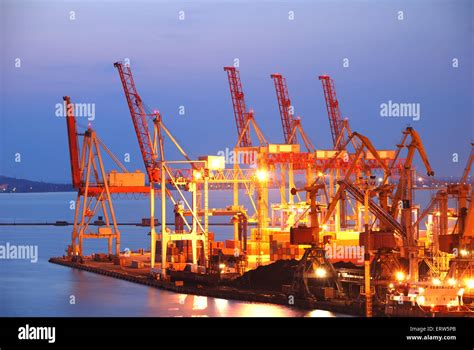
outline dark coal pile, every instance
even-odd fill
[[[281,291],[282,285],[287,285],[292,284],[294,273],[298,264],[297,260],[291,259],[293,260],[279,260],[269,265],[261,266],[254,270],[249,271],[232,282],[232,286],[239,288],[258,290]]]
[[[341,261],[334,263],[333,264],[334,268],[339,269],[363,269],[363,266],[359,266],[352,263],[353,262],[348,262]]]

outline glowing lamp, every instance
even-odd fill
[[[199,180],[202,179],[202,172],[198,170],[196,170],[193,172],[193,176],[195,180]]]
[[[398,282],[399,281],[403,281],[405,278],[405,273],[402,271],[398,271],[395,276]]]
[[[315,274],[317,278],[325,278],[327,274],[326,270],[324,268],[320,267],[318,267],[317,269],[316,267]]]
[[[269,176],[267,171],[262,169],[258,169],[256,173],[256,177],[259,182],[266,182],[268,180],[268,176]]]
[[[468,289],[474,289],[474,280],[473,278],[469,278],[464,280],[465,284]]]

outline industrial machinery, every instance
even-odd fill
[[[197,214],[196,197],[197,193],[196,184],[194,180],[196,172],[202,174],[195,164],[200,161],[192,161],[165,126],[159,112],[147,113],[141,98],[136,88],[130,66],[117,62],[113,64],[118,71],[129,109],[149,180],[150,185],[150,232],[151,246],[150,261],[152,270],[155,265],[155,260],[157,241],[161,241],[161,268],[158,273],[165,279],[168,264],[167,255],[169,241],[191,241],[192,247],[192,264],[198,264],[197,242],[201,242],[202,265],[206,267],[208,259],[208,210],[207,206],[208,187],[207,176],[203,176],[205,181],[204,186],[205,203],[204,214],[204,228]],[[185,233],[180,227],[178,232],[173,233],[166,227],[166,207],[167,197],[171,200],[174,206],[179,205],[167,187],[169,184],[178,192],[181,200],[192,215],[193,222],[191,227],[187,222],[181,210],[177,212],[181,219],[190,231]],[[163,132],[167,135],[183,156],[193,171],[193,176],[181,182],[170,168],[175,162],[165,161]],[[154,192],[156,183],[159,183],[161,195],[161,233],[158,237],[155,228],[155,199]],[[189,204],[180,187],[183,185],[192,192],[192,204]],[[154,133],[153,143],[150,135],[147,117],[153,117]]]
[[[406,248],[409,259],[409,277],[411,281],[418,282],[419,249],[413,226],[413,171],[412,160],[417,150],[425,166],[427,175],[434,176],[434,172],[431,167],[429,162],[419,135],[413,128],[407,127],[403,133],[402,141],[397,146],[397,150],[396,155],[389,168],[382,183],[384,185],[391,173],[393,166],[401,151],[405,147],[409,150],[396,187],[396,191],[391,198],[391,206],[390,213],[396,220],[401,206],[401,225],[402,225],[407,245]],[[407,146],[406,143],[409,135],[411,141]]]
[[[136,88],[130,67],[117,61],[114,65],[118,70],[149,180],[150,198],[150,235],[151,243],[150,262],[153,273],[167,279],[167,271],[172,264],[174,269],[189,262],[195,267],[200,267],[199,271],[204,271],[211,266],[212,244],[213,244],[209,230],[209,217],[215,215],[230,216],[233,222],[236,240],[246,243],[247,218],[247,210],[238,205],[227,208],[209,210],[209,188],[220,189],[219,185],[231,185],[248,187],[255,182],[255,171],[251,169],[226,169],[224,156],[203,156],[195,160],[190,158],[164,123],[163,118],[158,111],[148,112]],[[183,160],[165,160],[165,137],[169,139],[182,156]],[[155,189],[161,194],[161,232],[157,234],[155,228]],[[166,206],[168,199],[174,207],[175,223],[174,231],[170,229],[166,216]],[[248,130],[250,124],[258,128],[250,116],[245,119],[242,130]],[[153,138],[148,126],[148,118],[153,122]],[[174,245],[179,250],[179,256],[174,255],[170,250]],[[245,139],[245,131],[241,132],[238,143]],[[155,268],[157,256],[161,257],[159,267]],[[191,255],[190,260],[187,252],[191,245]],[[186,193],[191,193],[191,200],[187,198]],[[236,104],[241,105],[236,96]],[[186,218],[191,216],[191,222]]]
[[[296,244],[309,245],[298,264],[294,276],[291,293],[299,297],[307,299],[328,299],[341,298],[345,297],[344,291],[338,275],[334,267],[330,261],[324,248],[324,244],[320,238],[320,228],[319,221],[320,209],[316,201],[317,193],[325,185],[315,183],[302,189],[292,188],[293,195],[299,191],[303,191],[307,192],[310,199],[310,227],[292,227],[290,233],[290,239],[292,244]]]
[[[474,144],[471,142],[471,151],[466,166],[458,184],[449,184],[447,187],[447,194],[455,197],[457,209],[454,213],[456,217],[456,223],[452,232],[443,235],[439,234],[438,237],[440,249],[452,248],[451,252],[454,256],[450,261],[449,270],[444,281],[458,281],[465,288],[464,297],[474,301],[474,201],[474,190],[468,179],[474,158]]]
[[[329,120],[331,132],[334,148],[338,150],[342,149],[347,139],[345,134],[343,133],[344,125],[343,121],[339,107],[339,103],[337,98],[336,93],[334,82],[328,75],[323,75],[318,77],[322,83],[324,94]]]
[[[71,168],[72,185],[77,191],[77,197],[75,205],[74,225],[72,235],[72,243],[67,252],[74,257],[83,257],[83,240],[91,238],[102,238],[108,240],[108,255],[112,254],[112,243],[115,238],[115,255],[120,254],[120,235],[113,206],[111,193],[148,193],[148,188],[144,186],[144,175],[139,173],[129,173],[125,168],[98,137],[95,131],[90,127],[82,134],[78,134],[76,120],[74,114],[74,107],[68,95],[64,99],[67,110],[66,118]],[[120,168],[122,172],[111,171],[108,175],[105,169],[101,150],[105,150],[113,162]],[[78,135],[83,137],[81,152],[79,152],[80,145]],[[97,231],[92,231],[92,224],[98,226]],[[97,217],[97,222],[91,221]]]
[[[322,84],[329,121],[334,150],[347,150],[347,138],[350,138],[352,132],[350,128],[348,119],[343,120],[340,110],[333,79],[327,75],[322,75],[318,77]],[[342,190],[340,200],[338,203],[338,210],[336,222],[336,231],[339,227],[346,228],[347,226],[347,197],[345,191]],[[336,177],[340,176],[341,169],[337,167],[334,169],[330,169],[330,176]],[[352,138],[352,143],[355,150],[359,149],[361,145],[357,142],[357,138]],[[350,154],[346,155],[350,158]],[[366,164],[363,161],[362,164]]]
[[[260,244],[262,237],[262,230],[267,226],[268,218],[268,166],[263,155],[268,149],[268,143],[255,120],[253,110],[247,110],[244,94],[240,77],[240,72],[234,67],[228,66],[223,68],[227,74],[238,135],[237,142],[234,151],[237,156],[242,153],[252,153],[256,155],[256,158],[251,166],[256,169],[256,178],[255,185],[257,194],[257,206],[256,204],[257,215],[256,219],[258,226],[255,232],[256,250],[259,254],[256,254],[255,262],[258,267],[261,263],[260,252]],[[234,182],[234,207],[239,207],[239,184]],[[260,146],[253,146],[251,138],[250,127],[252,125],[260,143]],[[237,161],[233,165],[235,171],[239,171],[240,167]],[[245,189],[249,194],[249,188]]]
[[[118,62],[113,65],[118,71],[149,182],[146,187],[144,173],[130,173],[105,146],[90,127],[82,134],[78,134],[71,101],[65,96],[72,184],[78,192],[70,256],[82,257],[84,238],[107,238],[110,256],[115,238],[115,255],[120,255],[120,234],[112,203],[113,193],[143,193],[150,196],[150,271],[153,276],[167,279],[177,271],[189,273],[198,281],[203,281],[204,275],[221,278],[232,268],[235,275],[278,260],[298,259],[289,292],[302,299],[313,300],[349,299],[366,306],[366,316],[372,316],[372,303],[385,306],[388,314],[415,312],[411,306],[404,311],[396,306],[397,301],[408,302],[423,312],[432,312],[438,307],[447,313],[452,306],[459,312],[465,312],[459,293],[462,288],[465,297],[474,295],[474,265],[472,253],[474,246],[474,192],[468,179],[474,156],[472,149],[464,171],[458,183],[440,184],[428,205],[422,211],[416,201],[415,191],[424,189],[413,165],[415,154],[420,154],[429,182],[434,175],[420,136],[412,127],[404,128],[401,140],[393,150],[378,150],[366,135],[351,130],[348,119],[342,118],[334,82],[328,75],[320,75],[332,140],[330,149],[315,148],[303,128],[300,117],[295,117],[286,80],[280,73],[272,74],[283,135],[282,143],[269,143],[258,125],[253,110],[247,108],[240,73],[235,67],[224,67],[228,80],[237,134],[231,167],[227,168],[225,157],[209,155],[191,159],[166,125],[162,114],[147,108],[138,93],[130,67]],[[211,216],[228,217],[234,229],[232,240],[217,242],[208,227]],[[233,188],[233,198],[227,207],[210,208],[210,190],[225,190]],[[342,258],[327,253],[331,245],[360,248],[363,256]],[[183,158],[179,160],[171,160],[164,156],[168,139]],[[161,197],[160,232],[156,232],[155,191]],[[119,169],[106,172],[101,151],[106,152]],[[280,189],[280,202],[269,203],[270,188]],[[173,207],[174,230],[166,214],[168,203]],[[238,199],[243,191],[248,198],[249,208],[244,207]],[[431,306],[440,295],[446,295],[444,304]],[[95,223],[97,232],[91,230]]]

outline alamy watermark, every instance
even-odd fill
[[[31,263],[36,263],[38,260],[38,245],[17,245],[11,244],[8,242],[5,244],[0,244],[0,260],[30,260]]]
[[[338,245],[335,243],[329,244],[329,243],[324,246],[326,258],[331,259],[342,259],[355,260],[359,263],[364,262],[364,257],[365,251],[364,246],[354,245]]]
[[[217,152],[217,156],[224,157],[226,164],[246,164],[255,167],[257,163],[257,152],[249,150],[247,151],[235,151],[227,147],[225,150],[221,150]]]
[[[41,327],[31,326],[27,324],[23,327],[19,327],[18,332],[18,340],[46,340],[50,343],[55,343],[55,333],[56,327]]]
[[[95,120],[95,103],[71,103],[67,106],[65,101],[62,103],[57,103],[55,106],[55,115],[58,117],[74,116],[77,118],[86,118],[90,121]]]
[[[420,103],[399,103],[389,100],[389,101],[380,105],[380,117],[403,117],[412,118],[414,122],[420,120],[421,115],[420,108]]]

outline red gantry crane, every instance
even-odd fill
[[[252,110],[247,111],[245,101],[240,75],[239,71],[234,67],[224,67],[224,69],[227,73],[235,118],[238,132],[238,147],[252,147],[252,142],[250,132],[250,124],[252,124],[259,140],[261,145],[266,146],[267,142],[261,131],[255,122]]]
[[[151,267],[154,269],[156,248],[157,236],[155,229],[155,204],[154,183],[159,182],[161,177],[162,193],[162,206],[164,206],[164,200],[165,186],[164,182],[165,174],[160,174],[160,170],[164,169],[164,164],[159,163],[157,157],[152,141],[148,127],[147,120],[148,115],[145,110],[142,100],[137,91],[130,67],[119,62],[115,62],[114,66],[118,71],[129,108],[140,149],[150,183],[150,233]],[[166,266],[166,258],[167,242],[164,231],[162,234],[162,266]],[[166,220],[165,215],[165,208],[162,207],[162,229],[165,225]],[[163,144],[161,134],[159,134],[160,151],[163,151]],[[160,118],[159,114],[155,113],[155,118]],[[154,129],[159,131],[159,127]],[[165,156],[161,153],[162,158]]]
[[[288,174],[289,188],[294,187],[293,169],[305,169],[307,181],[311,181],[313,167],[311,165],[313,164],[315,149],[302,127],[300,117],[293,118],[293,107],[289,95],[286,79],[280,73],[276,73],[271,75],[274,83],[284,137],[285,144],[290,145],[298,145],[297,131],[299,131],[302,140],[308,152],[300,152],[298,147],[298,152],[284,153],[274,155],[281,163],[281,175],[282,179],[280,185],[280,189],[282,197],[282,203],[286,202],[285,187],[285,172],[284,163],[288,168]],[[290,203],[293,203],[293,196],[291,190],[288,195]],[[296,194],[299,200],[299,195]]]
[[[153,115],[147,114],[142,100],[137,91],[130,67],[119,62],[114,63],[114,65],[118,70],[131,115],[134,127],[142,156],[150,182],[155,182],[159,181],[159,166],[156,154],[154,151],[152,140],[149,131],[147,121],[147,116],[153,116],[158,119],[160,114],[156,113]]]
[[[167,135],[194,170],[198,170],[194,164],[164,124],[159,112],[146,113],[144,104],[137,91],[131,70],[129,66],[124,66],[120,61],[113,64],[118,70],[128,105],[150,183],[150,212],[151,268],[155,266],[156,241],[161,240],[161,275],[166,277],[167,253],[168,241],[192,241],[193,263],[197,262],[196,240],[203,241],[204,260],[207,260],[207,246],[208,234],[207,214],[205,214],[205,223],[203,228],[197,215],[196,205],[190,206],[179,187],[178,182],[179,172],[174,174],[172,169],[164,162],[164,142],[162,131]],[[166,226],[166,197],[170,198],[171,202],[176,206],[177,202],[167,188],[167,184],[173,185],[193,217],[193,230],[186,221],[181,211],[179,215],[190,231],[184,235],[172,234]],[[157,236],[155,229],[155,204],[154,191],[156,182],[161,183],[161,238]],[[154,128],[153,141],[148,128],[147,117],[153,117]],[[187,183],[194,180],[190,177],[184,178],[182,173],[181,177]],[[193,197],[193,203],[197,201],[195,191]],[[205,189],[205,198],[207,198],[207,183]],[[196,231],[198,225],[200,232]]]
[[[344,134],[344,127],[351,138],[351,132],[348,128],[348,123],[344,124],[339,107],[339,103],[336,94],[334,82],[328,75],[318,76],[322,83],[331,131],[334,149],[337,150],[342,150],[344,146],[348,144],[347,139]],[[346,197],[344,193],[341,199],[340,206],[341,210],[340,215],[341,226],[346,227]],[[361,145],[356,143],[356,139],[352,138],[355,150],[359,149]]]
[[[242,85],[239,72],[235,67],[229,66],[223,68],[227,73],[235,118],[238,132],[238,138],[237,147],[245,148],[249,147],[259,147],[257,146],[253,146],[250,133],[250,125],[252,125],[262,147],[269,145],[257,124],[254,118],[254,113],[251,109],[247,112],[245,101]]]
[[[335,87],[334,82],[328,75],[323,75],[318,77],[321,80],[323,88],[330,125],[333,144],[335,149],[338,150],[345,144],[346,139],[342,132],[344,127],[344,123],[339,109],[339,103],[337,99]]]
[[[280,74],[272,74],[271,77],[274,81],[277,98],[284,136],[285,144],[296,144],[297,142],[296,134],[292,134],[293,124],[293,115],[291,112],[292,105],[289,97],[288,88],[286,83],[286,79]]]
[[[234,67],[228,66],[223,68],[227,74],[237,128],[238,137],[234,153],[238,156],[242,150],[243,155],[248,151],[255,151],[257,155],[256,164],[258,168],[255,175],[257,186],[257,215],[259,224],[257,232],[257,251],[260,251],[260,244],[261,230],[266,226],[268,219],[268,169],[267,158],[263,149],[267,147],[268,143],[256,122],[252,110],[247,111],[245,101],[242,85],[239,71]],[[260,146],[253,146],[250,131],[251,124],[259,140]],[[238,206],[238,199],[239,185],[234,182],[234,206]],[[234,170],[238,171],[239,167],[238,162],[234,162]],[[257,257],[257,266],[260,266],[260,254]]]
[[[309,153],[314,153],[315,149],[313,145],[302,128],[300,117],[293,118],[291,99],[290,99],[286,79],[280,74],[276,73],[271,75],[271,77],[274,81],[276,93],[284,136],[285,142],[287,144],[297,144],[297,137],[296,132],[299,131],[304,144]]]
[[[226,71],[228,76],[229,83],[231,96],[232,100],[235,119],[238,133],[238,137],[241,137],[239,147],[251,147],[252,145],[249,130],[244,128],[248,117],[248,113],[246,107],[242,85],[239,71],[234,67],[224,67],[224,71]]]
[[[118,255],[120,251],[120,233],[115,216],[111,195],[113,193],[148,193],[148,188],[144,186],[144,176],[137,173],[131,175],[118,160],[100,140],[90,126],[83,134],[78,134],[74,112],[74,107],[69,96],[64,96],[66,111],[66,118],[73,187],[78,190],[77,195],[72,236],[72,243],[67,252],[75,257],[83,255],[83,240],[90,238],[104,238],[108,240],[108,253],[112,255],[112,243],[115,238],[115,254]],[[105,151],[121,170],[123,172],[106,172],[101,153],[101,149]],[[96,219],[101,223],[95,232],[91,227],[92,221],[101,210],[103,214]],[[79,152],[79,135],[83,137],[81,152]]]
[[[71,168],[72,184],[74,189],[79,189],[81,182],[81,175],[79,161],[79,143],[77,133],[77,129],[76,120],[74,116],[74,112],[73,105],[70,100],[69,96],[63,97],[66,107],[66,115],[68,138],[69,146],[70,162]]]

